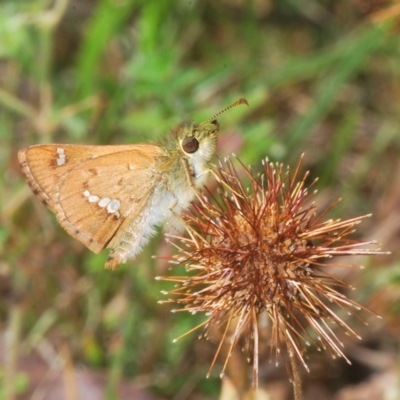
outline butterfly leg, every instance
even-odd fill
[[[213,169],[212,168],[208,168],[199,175],[200,176],[201,174],[208,173],[212,174],[218,183],[224,186],[230,191],[232,192],[237,196],[241,198],[243,198],[243,195],[234,190],[233,189],[226,180],[222,179],[220,175]],[[230,179],[236,179],[238,178],[233,178],[235,177],[231,175],[228,175]],[[223,171],[225,175],[227,175],[226,171]]]

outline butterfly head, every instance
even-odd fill
[[[198,124],[194,123],[190,124],[182,124],[177,131],[177,142],[179,146],[179,150],[184,158],[185,158],[192,162],[200,161],[205,162],[209,162],[216,151],[217,137],[219,129],[218,121],[214,120],[206,124]]]

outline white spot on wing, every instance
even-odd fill
[[[116,199],[111,200],[110,198],[106,197],[100,199],[99,195],[94,195],[89,192],[89,190],[84,190],[83,194],[87,199],[90,203],[97,203],[98,207],[104,208],[106,207],[107,212],[111,214],[114,213],[117,218],[119,218],[120,214],[117,210],[119,209],[120,205],[120,201]]]
[[[88,201],[92,203],[93,202],[97,202],[99,200],[99,196],[95,195],[91,195],[88,197]]]
[[[66,160],[65,150],[62,148],[57,148],[56,151],[57,151],[57,155],[58,157],[56,161],[58,166],[64,165],[66,163],[67,159]]]
[[[106,198],[102,198],[98,203],[99,206],[103,208],[107,206],[111,201],[111,199],[107,197]]]
[[[115,213],[113,212],[117,211],[120,206],[120,204],[119,200],[115,199],[109,203],[107,207],[107,211],[110,213]]]

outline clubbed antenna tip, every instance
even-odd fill
[[[199,125],[203,125],[206,124],[212,121],[218,116],[230,109],[239,105],[244,104],[248,106],[250,106],[249,105],[246,99],[242,98],[240,98],[232,104],[227,107],[211,117],[206,120]]]

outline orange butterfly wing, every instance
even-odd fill
[[[143,208],[150,196],[158,177],[155,167],[157,157],[164,155],[160,147],[149,145],[91,146],[52,144],[31,146],[20,151],[18,155],[22,170],[32,190],[56,215],[59,222],[69,234],[83,243],[91,250],[97,253],[106,247],[126,219],[132,220]]]

